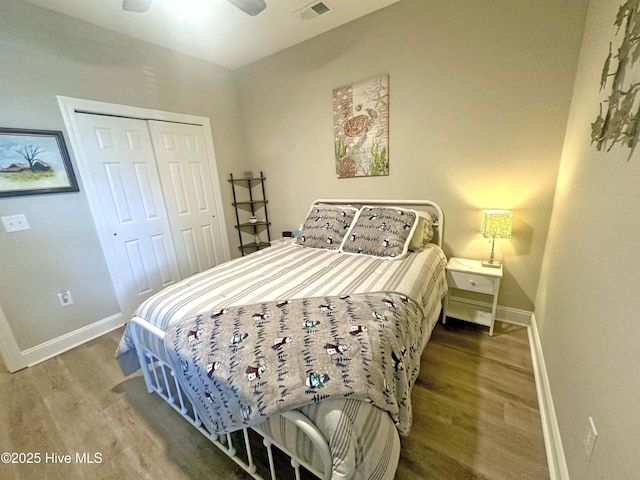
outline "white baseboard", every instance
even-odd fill
[[[529,327],[532,312],[513,308],[500,306],[498,304],[496,314],[496,320],[525,327]],[[491,310],[491,304],[468,298],[452,295],[451,300],[462,303],[466,303],[472,305],[476,305]]]
[[[120,327],[125,323],[122,319],[122,313],[117,314],[94,323],[36,346],[22,351],[21,353],[26,365],[30,367],[60,354],[96,338]]]
[[[550,386],[535,317],[532,312],[507,307],[497,306],[496,320],[522,326],[527,328],[537,393],[540,414],[549,471],[550,480],[570,480],[551,393]],[[490,308],[490,305],[479,301],[458,297],[452,297],[459,301]]]
[[[531,314],[530,323],[528,330],[530,346],[540,413],[549,470],[550,480],[570,480],[555,410],[541,344],[534,314]]]
[[[0,304],[0,356],[4,362],[4,364],[8,371],[13,373],[26,367],[27,366],[22,356],[18,345]]]
[[[527,311],[508,307],[497,306],[496,320],[520,326],[529,327],[531,323],[532,312]]]

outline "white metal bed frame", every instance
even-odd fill
[[[271,480],[277,480],[273,451],[274,445],[291,459],[291,465],[295,473],[295,478],[299,480],[301,466],[320,479],[331,479],[332,459],[327,441],[310,419],[298,410],[283,412],[279,414],[302,431],[314,445],[321,460],[322,470],[316,468],[304,459],[298,457],[286,447],[261,430],[260,425],[241,429],[244,443],[244,456],[240,457],[230,434],[216,435],[207,430],[195,410],[191,401],[180,386],[172,368],[139,341],[138,328],[145,329],[160,340],[164,340],[165,332],[139,317],[133,317],[130,326],[132,336],[148,392],[157,394],[224,453],[252,477],[258,480],[265,480],[258,474],[249,439],[249,428],[261,437],[268,456],[270,476]],[[418,210],[429,210],[434,217],[434,239],[431,241],[441,247],[443,242],[444,216],[441,207],[434,202],[425,200],[375,200],[353,199],[318,199],[312,204],[350,205],[359,207],[365,205],[408,207]]]
[[[172,368],[139,342],[137,328],[145,329],[160,339],[164,339],[165,332],[137,317],[132,317],[131,332],[147,388],[149,393],[156,393],[223,452],[244,470],[255,479],[264,480],[257,472],[257,468],[254,462],[249,437],[248,427],[242,429],[246,459],[239,456],[231,438],[231,434],[220,435],[212,434],[204,427],[189,398],[183,391]],[[272,448],[273,444],[291,458],[291,466],[295,471],[296,479],[300,480],[300,465],[317,477],[323,479],[329,479],[331,475],[331,456],[327,442],[314,424],[303,414],[295,409],[280,414],[307,435],[319,453],[323,466],[323,470],[319,471],[306,461],[297,457],[285,447],[261,430],[258,426],[250,428],[263,438],[263,443],[268,453],[270,475],[272,480],[277,479]],[[171,384],[169,378],[173,378]]]

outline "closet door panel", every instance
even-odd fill
[[[153,121],[148,121],[156,157],[160,179],[168,212],[180,270],[183,276],[191,275],[212,267],[224,261],[222,245],[223,240],[220,232],[209,158],[210,153],[207,149],[202,126]]]
[[[106,238],[101,239],[107,258],[116,260],[107,262],[125,295],[125,308],[131,311],[144,300],[161,289],[180,280],[180,275],[167,214],[165,209],[162,189],[147,123],[143,120],[77,113],[78,122],[90,171],[99,201],[100,216],[99,220],[105,226]]]

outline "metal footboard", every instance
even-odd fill
[[[143,329],[160,340],[164,338],[165,332],[137,317],[133,317],[130,327],[131,332],[148,392],[157,394],[239,466],[255,479],[264,480],[257,472],[257,468],[253,457],[248,428],[241,429],[245,455],[241,456],[234,444],[231,434],[216,435],[206,429],[194,408],[192,402],[182,389],[171,366],[161,359],[142,344],[139,340],[138,329]],[[303,413],[293,410],[279,414],[304,433],[314,445],[321,459],[323,467],[322,471],[318,470],[308,460],[299,458],[284,445],[274,439],[257,426],[250,429],[261,437],[268,456],[270,476],[271,480],[277,480],[278,476],[276,470],[273,453],[273,445],[290,458],[292,467],[295,472],[296,479],[300,480],[300,470],[301,466],[320,479],[330,479],[332,461],[328,444],[316,426]]]

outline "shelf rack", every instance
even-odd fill
[[[234,178],[231,173],[228,181],[232,184],[233,201],[232,205],[234,206],[236,218],[236,223],[235,228],[237,229],[239,238],[239,249],[242,255],[265,248],[270,246],[271,239],[270,228],[270,224],[267,207],[268,201],[266,198],[265,185],[266,178],[261,170],[260,176],[256,177]],[[237,186],[246,190],[239,200]],[[249,218],[261,216],[261,219],[255,222],[251,222]],[[251,235],[253,241],[246,242],[246,235]],[[265,240],[260,236],[266,231],[267,239]],[[254,197],[254,189],[258,191]],[[259,185],[259,189],[255,188]],[[246,198],[248,193],[248,201]]]

